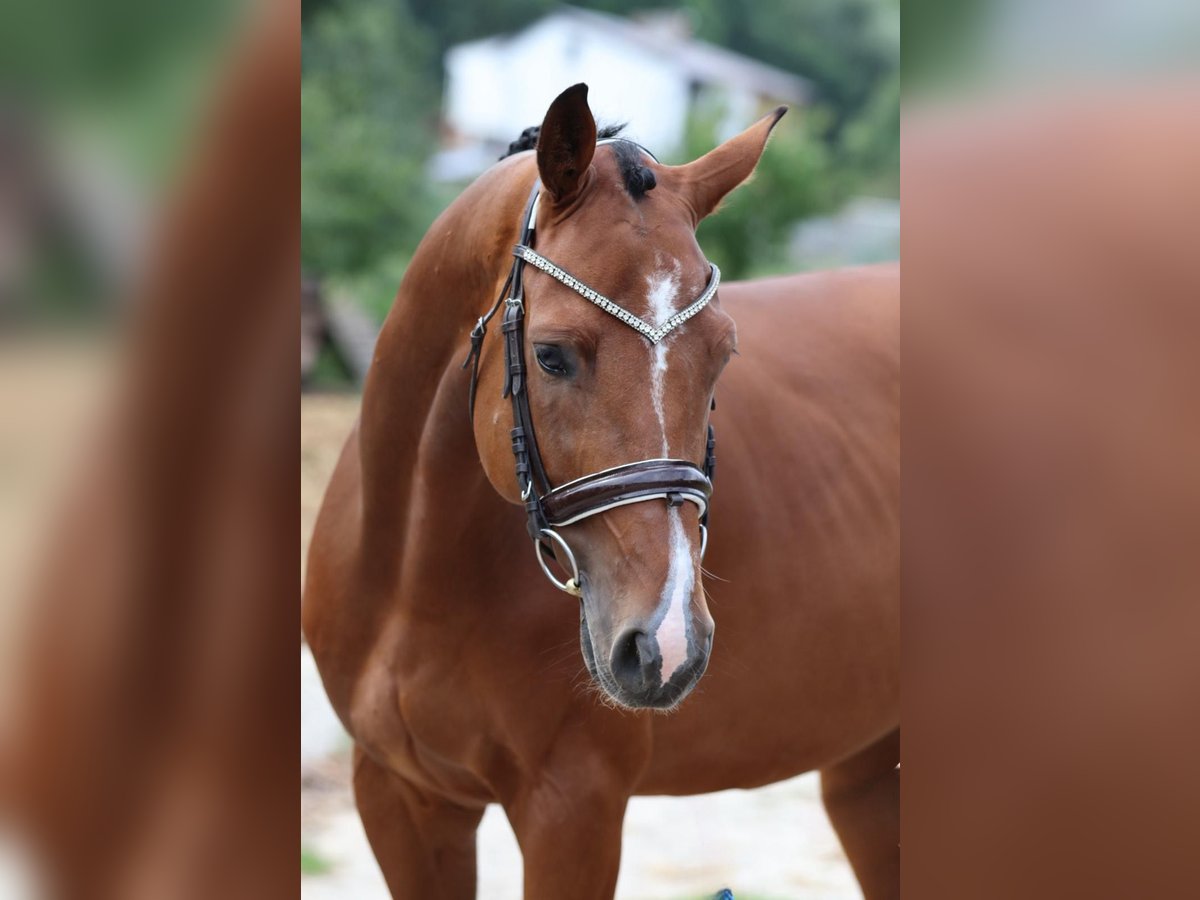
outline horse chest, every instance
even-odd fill
[[[366,666],[353,700],[350,725],[356,741],[378,760],[385,761],[389,769],[409,783],[465,803],[489,801],[491,792],[486,780],[473,761],[480,757],[478,711],[470,695],[456,682],[453,667],[418,665],[395,655],[397,648],[391,647],[388,662]]]

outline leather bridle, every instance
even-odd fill
[[[480,353],[489,322],[504,305],[501,330],[505,338],[505,376],[503,396],[511,399],[514,425],[511,434],[517,481],[526,512],[526,527],[544,573],[555,586],[575,596],[582,596],[579,572],[572,550],[555,528],[570,525],[618,506],[664,498],[672,508],[691,501],[699,508],[702,558],[707,546],[708,507],[715,468],[715,438],[712,424],[708,424],[705,459],[702,467],[680,459],[644,459],[592,473],[554,488],[548,479],[537,444],[530,407],[524,349],[525,300],[523,275],[526,264],[535,266],[635,330],[654,344],[703,308],[715,294],[721,276],[718,268],[710,263],[711,275],[705,290],[697,299],[662,323],[648,323],[602,295],[532,250],[541,183],[535,183],[525,208],[519,243],[513,248],[513,266],[491,310],[479,318],[470,334],[471,348],[462,368],[472,367],[468,408],[473,422]],[[545,557],[547,551],[565,568],[570,568],[571,577],[563,582],[550,570]]]

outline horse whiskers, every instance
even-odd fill
[[[556,654],[556,658],[552,659],[550,663],[562,663],[570,659],[573,654],[579,650],[579,641],[577,637],[573,638],[558,644],[553,644],[543,648],[540,655],[544,658],[552,654]]]
[[[709,600],[714,599],[715,595],[712,589],[711,585],[706,584],[701,587],[704,598],[706,602]]]
[[[713,573],[706,568],[702,564],[700,568],[702,573],[705,578],[714,580],[726,583],[730,583],[729,579],[726,579]]]
[[[555,649],[557,654],[554,658],[546,660],[545,666],[542,673],[546,673],[565,668],[570,669],[576,669],[576,672],[581,671],[586,675],[586,669],[578,670],[574,664],[578,659],[579,650],[577,646],[573,647],[564,647]],[[571,677],[579,677],[577,674]]]
[[[542,648],[540,655],[545,656],[551,653],[557,653],[567,649],[575,649],[578,645],[578,637],[572,637],[571,639],[555,644],[551,644]]]
[[[626,708],[604,690],[588,673],[581,683],[578,678],[573,686],[576,691],[576,696],[581,696],[589,694],[603,706],[612,710],[624,711]]]

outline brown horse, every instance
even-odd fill
[[[555,529],[578,563],[579,609],[545,581],[515,508],[532,482],[514,469],[504,332],[482,340],[477,401],[468,418],[467,333],[502,290],[532,186],[541,179],[534,220],[537,251],[646,323],[661,324],[699,299],[715,277],[695,240],[696,224],[753,171],[781,109],[690,165],[661,166],[632,143],[598,143],[584,85],[554,100],[533,153],[517,153],[486,172],[436,221],[417,250],[380,338],[358,426],[347,442],[317,522],[308,566],[303,624],[333,705],[356,742],[355,791],[364,826],[393,896],[467,898],[475,893],[475,830],[487,803],[502,803],[523,851],[526,898],[612,898],[617,879],[624,809],[630,796],[750,788],[820,768],[825,805],[868,899],[898,896],[899,272],[887,267],[733,284],[656,342],[545,271],[525,270],[523,384],[548,482],[556,485],[635,460],[704,460],[711,398],[720,456],[706,565],[716,586],[702,586],[700,499],[675,495],[617,506]]]

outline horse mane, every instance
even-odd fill
[[[641,197],[656,185],[656,179],[652,171],[644,165],[640,148],[633,142],[626,140],[618,140],[612,146],[627,192],[636,199]],[[523,131],[516,141],[511,142],[506,153],[501,156],[501,160],[520,152],[535,149],[540,131],[540,126],[531,126]],[[599,128],[597,134],[598,141],[618,137],[628,123],[606,124]]]

